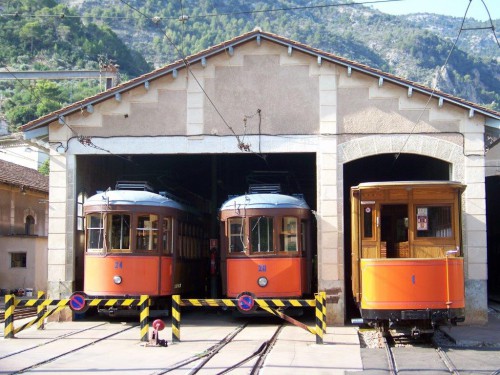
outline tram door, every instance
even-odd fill
[[[402,258],[409,257],[408,234],[408,228],[409,224],[408,217],[408,206],[405,204],[386,204],[380,206],[380,241],[381,257],[392,258]]]

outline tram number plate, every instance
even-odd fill
[[[429,319],[429,312],[426,310],[403,310],[401,313],[401,318],[404,319],[410,320],[425,319]]]
[[[259,264],[258,267],[258,272],[266,272],[266,266],[265,264],[261,265],[263,264]]]

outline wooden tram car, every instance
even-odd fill
[[[311,290],[311,244],[310,237],[311,211],[301,196],[295,196],[257,192],[235,197],[225,202],[220,209],[221,237],[221,270],[223,294],[230,298],[235,298],[244,293],[249,293],[256,298],[295,298],[310,294]]]
[[[353,296],[360,309],[362,321],[384,328],[390,324],[408,326],[414,335],[431,332],[436,325],[443,323],[463,321],[465,304],[463,259],[461,251],[461,195],[466,186],[456,182],[440,181],[416,181],[412,182],[395,182],[363,183],[351,188],[352,254],[352,282]]]
[[[200,218],[193,210],[170,198],[148,191],[126,190],[114,190],[95,194],[84,203],[85,231],[84,291],[88,296],[114,298],[147,295],[152,298],[153,308],[165,309],[170,302],[167,297],[173,294],[188,294],[196,291],[205,284],[205,269],[208,262],[208,246],[204,246],[204,236]],[[111,314],[124,313],[113,308],[99,312]]]

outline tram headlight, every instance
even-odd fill
[[[121,276],[115,275],[113,278],[114,283],[116,284],[120,284],[122,283],[122,279]]]
[[[266,287],[268,283],[268,279],[265,277],[259,277],[257,281],[259,286],[262,287]]]

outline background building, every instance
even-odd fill
[[[49,182],[48,176],[44,176],[35,170],[12,163],[0,160],[0,287],[3,293],[17,289],[30,289],[34,291],[47,291],[47,246],[48,224],[48,190]]]
[[[500,113],[279,36],[255,30],[59,110],[23,126],[26,138],[51,142],[51,164],[49,225],[48,290],[52,297],[65,297],[82,288],[83,226],[82,205],[86,197],[111,187],[119,180],[148,180],[156,186],[187,198],[195,196],[212,202],[205,212],[212,217],[212,236],[216,236],[217,209],[228,196],[246,191],[246,177],[253,171],[289,171],[316,215],[317,289],[327,291],[327,322],[341,324],[348,320],[353,307],[350,292],[350,234],[349,187],[361,182],[400,180],[453,180],[467,184],[462,203],[463,248],[466,272],[467,322],[484,322],[487,318],[487,256],[485,178],[485,132],[488,127],[499,127]]]

